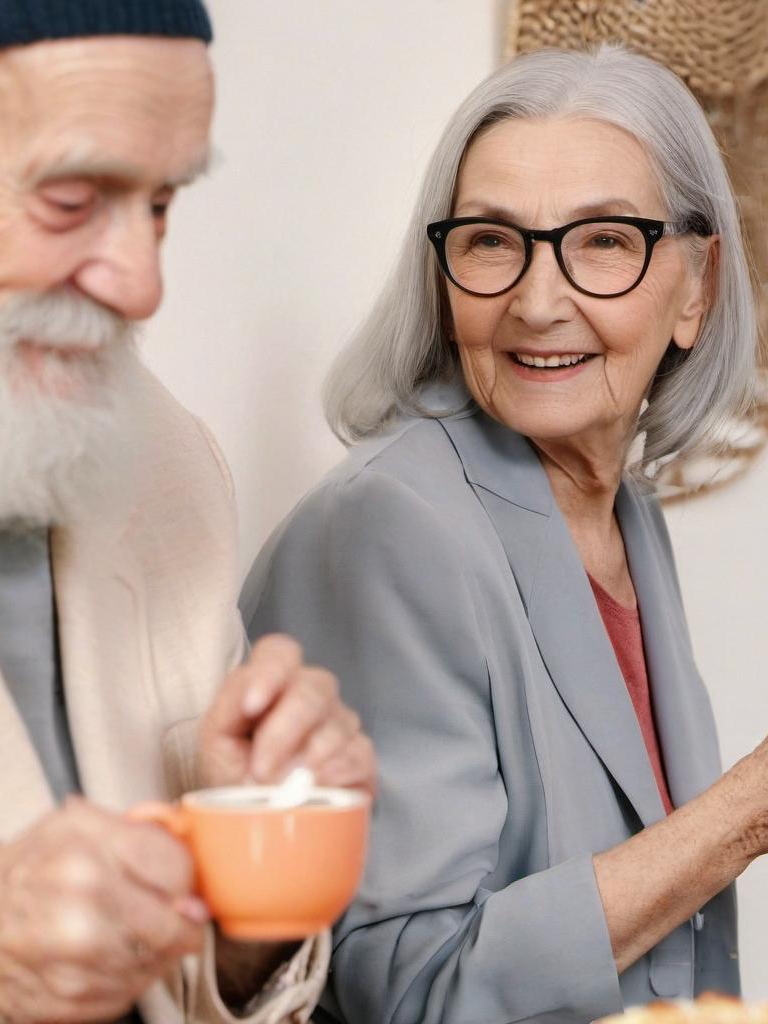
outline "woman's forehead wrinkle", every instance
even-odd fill
[[[598,198],[567,210],[562,211],[569,221],[584,218],[618,215],[642,216],[643,214],[636,205],[626,198]],[[470,194],[456,207],[455,216],[482,216],[490,219],[507,220],[520,226],[527,226],[521,223],[522,214],[512,205],[495,205],[479,195],[475,196]]]
[[[635,138],[622,130],[599,121],[553,121],[544,122],[506,121],[494,127],[471,144],[462,161],[457,184],[455,212],[475,212],[475,205],[513,212],[524,218],[543,217],[561,223],[581,217],[621,214],[655,216],[664,214],[656,176],[641,145]]]

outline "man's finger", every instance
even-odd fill
[[[252,773],[258,781],[269,781],[298,754],[309,734],[323,721],[327,719],[338,702],[338,684],[333,674],[317,668],[306,668],[301,671],[299,678],[291,685],[263,718],[254,736],[252,752]]]
[[[150,889],[167,898],[180,898],[190,894],[194,878],[194,869],[191,855],[184,844],[159,825],[126,821],[122,822],[112,838],[112,845],[121,867],[127,878],[138,885]]]
[[[344,752],[349,743],[360,732],[360,720],[356,712],[340,704],[333,714],[306,737],[304,744],[298,752],[298,756],[307,767],[313,770],[327,760]]]
[[[372,742],[367,735],[360,733],[348,742],[342,751],[326,760],[315,769],[316,783],[321,786],[356,788],[364,789],[372,796],[376,796],[376,761]]]
[[[301,667],[303,658],[302,647],[292,638],[283,634],[273,634],[261,638],[253,648],[246,670],[250,676],[250,681],[243,700],[243,710],[245,714],[254,717],[262,713],[271,705],[287,682]]]
[[[301,665],[301,647],[289,637],[278,634],[262,638],[255,646],[248,662],[230,673],[220,688],[205,718],[204,733],[239,737],[251,735],[253,720],[265,712],[279,696]]]
[[[157,974],[161,965],[187,954],[199,952],[202,948],[204,933],[202,925],[194,923],[180,913],[172,904],[145,892],[137,892],[134,896],[130,907],[124,905],[122,909],[124,926],[123,937],[126,961],[130,969]]]

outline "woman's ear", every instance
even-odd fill
[[[446,285],[442,275],[438,285],[440,300],[440,324],[442,336],[451,343],[455,343],[455,332],[452,314]]]
[[[719,257],[719,236],[711,236],[705,240],[705,248],[695,256],[696,266],[690,276],[689,283],[689,292],[672,333],[672,340],[677,347],[684,350],[693,348],[699,336],[703,320],[714,298],[716,273]]]

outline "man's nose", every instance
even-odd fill
[[[130,321],[146,320],[156,311],[162,299],[163,287],[160,259],[160,241],[150,209],[132,208],[115,214],[74,276],[74,283],[84,294]]]
[[[534,241],[531,262],[523,276],[509,294],[509,312],[523,321],[534,331],[543,331],[553,323],[568,318],[569,314],[565,307],[571,303],[569,296],[570,287],[557,262],[554,245],[545,241]]]

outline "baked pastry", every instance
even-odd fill
[[[768,1003],[747,1004],[733,997],[711,993],[706,993],[694,1001],[667,1002],[663,1001],[653,1003],[644,1007],[632,1008],[621,1015],[616,1015],[601,1019],[597,1024],[768,1024]]]

